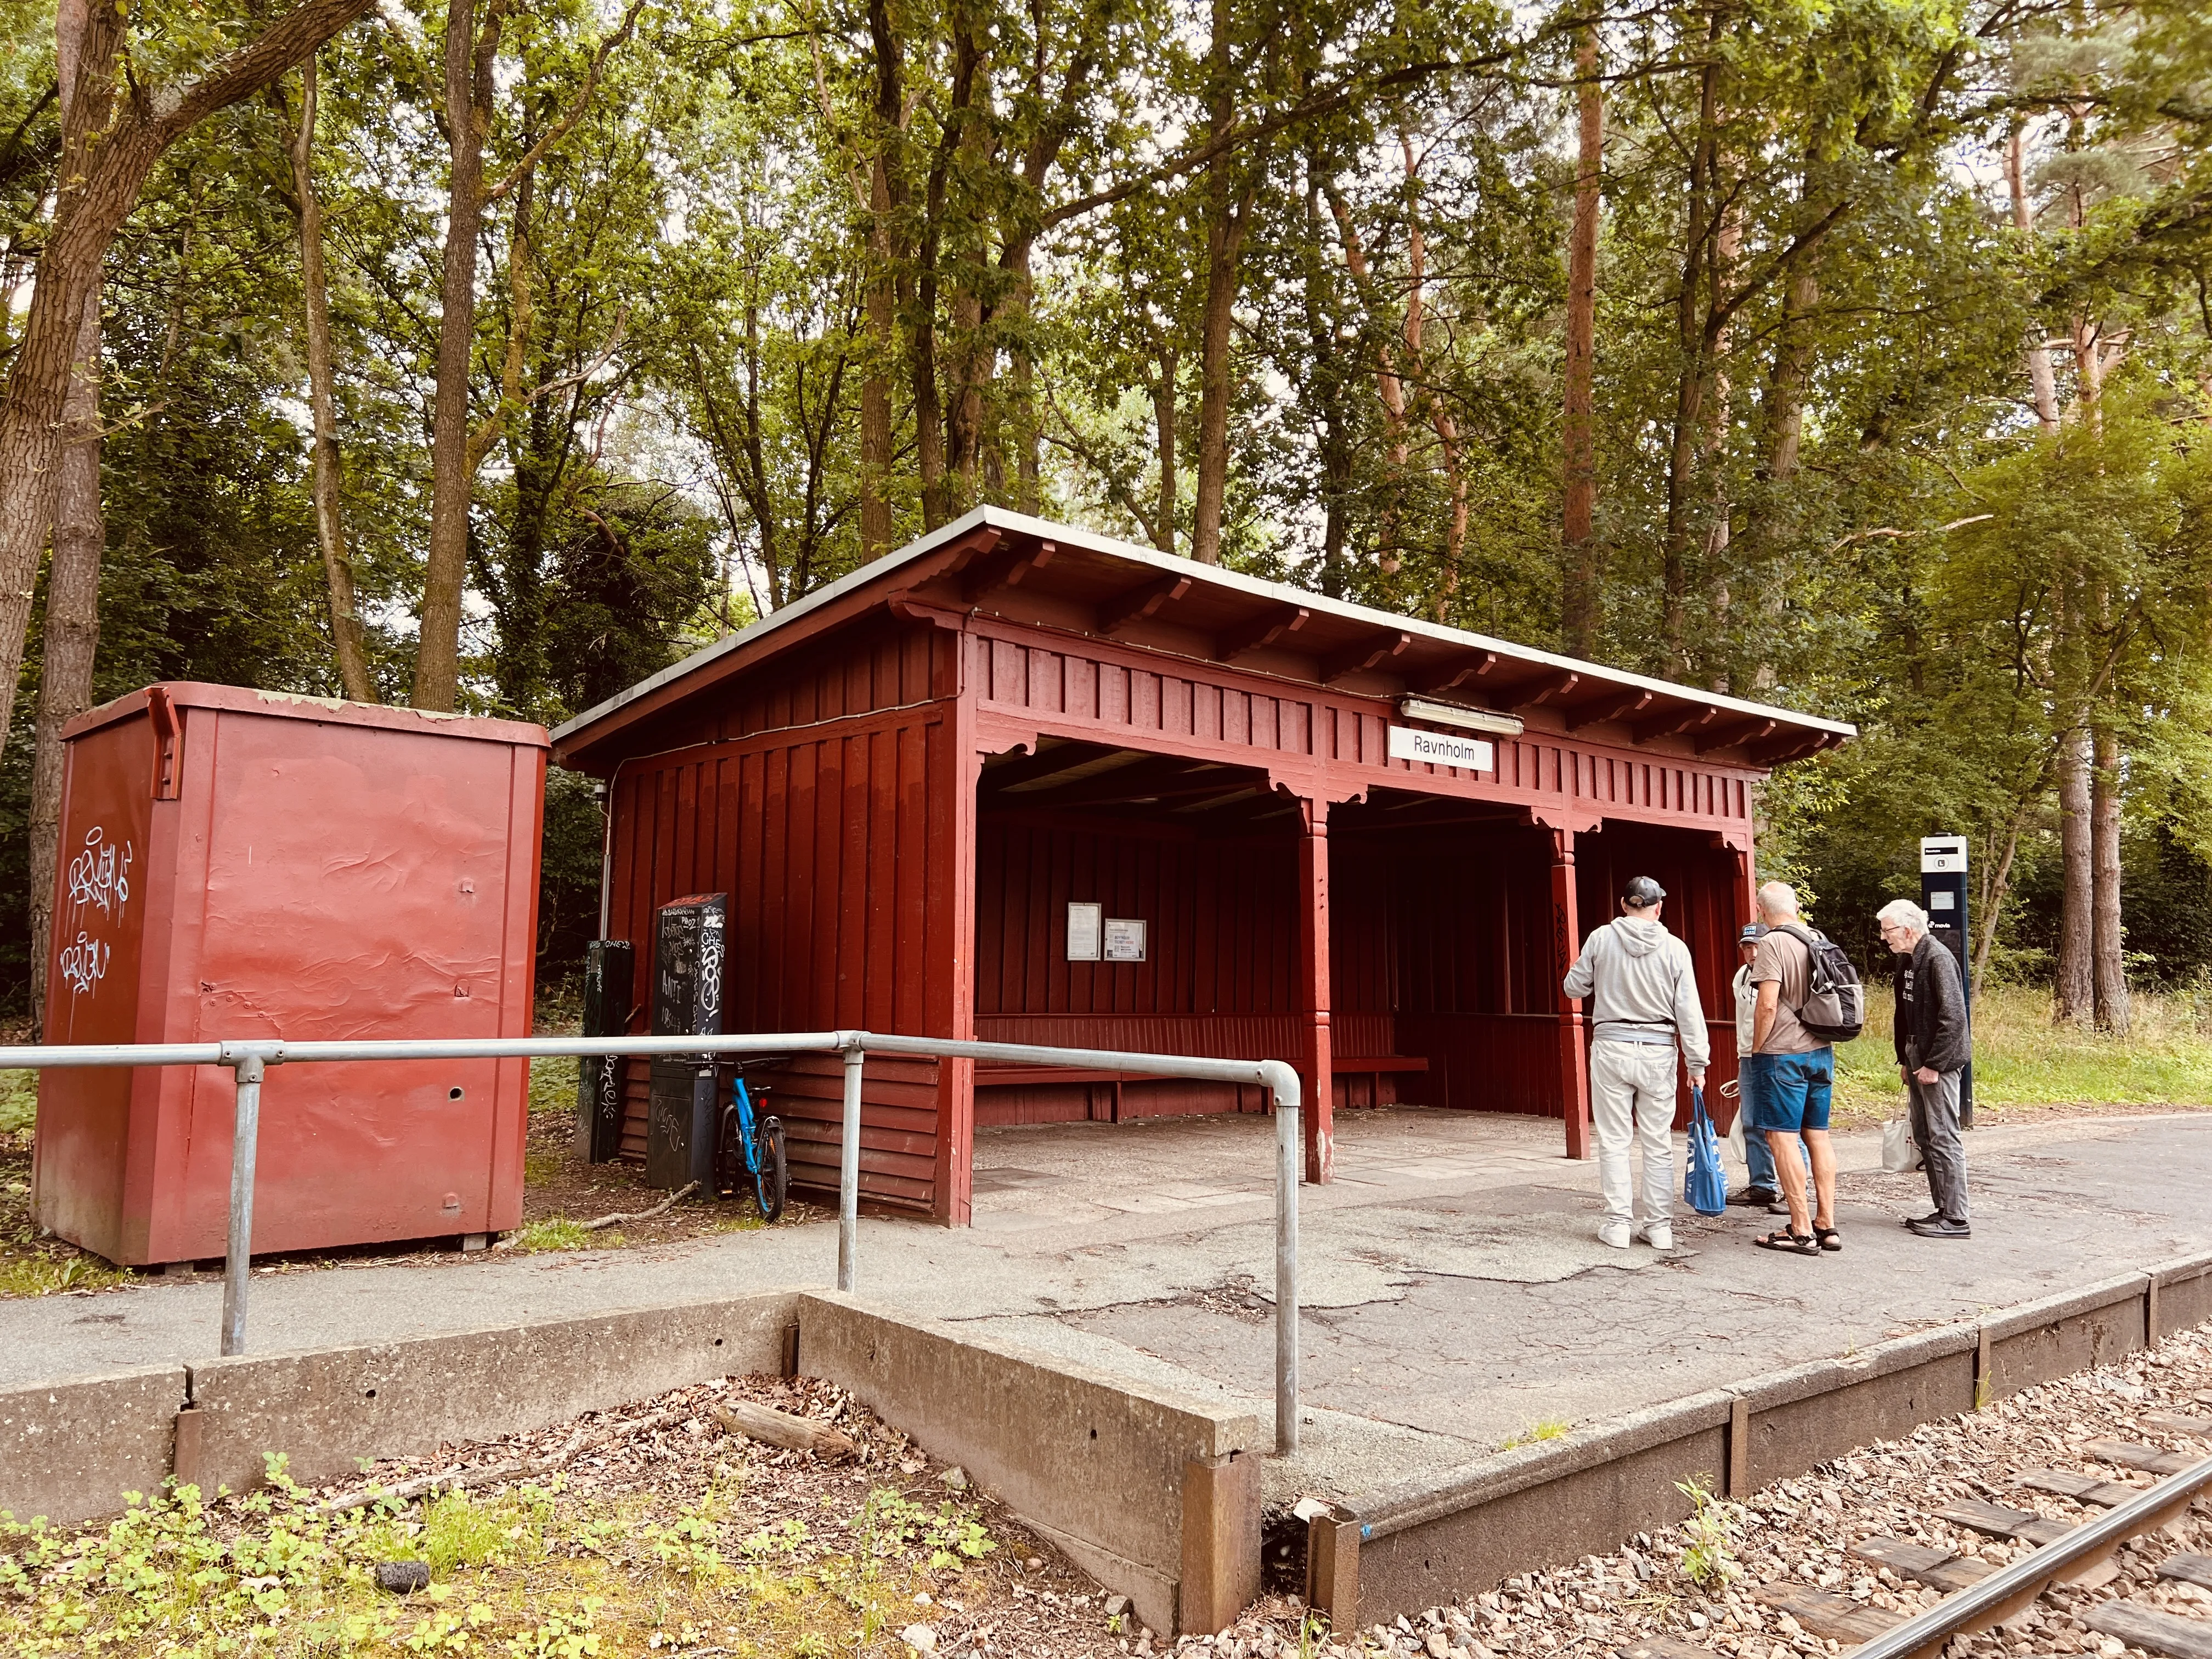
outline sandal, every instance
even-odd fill
[[[1839,1231],[1832,1227],[1822,1227],[1816,1224],[1814,1228],[1814,1236],[1820,1250],[1830,1252],[1840,1251],[1843,1248]]]
[[[1784,1230],[1778,1231],[1754,1237],[1753,1243],[1760,1249],[1816,1256],[1822,1249],[1812,1235],[1797,1235]]]

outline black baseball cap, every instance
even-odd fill
[[[1623,902],[1639,908],[1646,908],[1664,899],[1667,896],[1664,889],[1654,879],[1647,876],[1638,876],[1630,879],[1623,891]]]
[[[1754,921],[1745,924],[1740,931],[1739,944],[1754,944],[1763,938],[1768,930],[1763,924]]]

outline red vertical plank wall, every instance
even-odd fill
[[[1649,874],[1668,893],[1662,915],[1664,926],[1689,945],[1712,1057],[1706,1084],[1709,1103],[1718,1105],[1717,1086],[1735,1076],[1735,1054],[1732,978],[1738,963],[1735,939],[1747,916],[1737,853],[1713,844],[1709,834],[1608,819],[1601,832],[1577,836],[1578,896],[1585,933],[1620,915],[1620,897],[1628,878]],[[1678,1109],[1678,1125],[1687,1124],[1689,1097],[1686,1081]]]
[[[929,871],[955,856],[925,805],[954,787],[950,702],[933,696],[951,640],[937,630],[913,627],[792,665],[757,696],[735,695],[719,710],[690,709],[673,734],[693,742],[627,763],[615,780],[609,933],[638,945],[635,1030],[646,1027],[653,911],[686,892],[729,894],[725,1029],[774,1032],[859,1028],[951,1036],[927,988],[952,971],[951,921],[923,902]],[[936,1062],[874,1060],[865,1075],[862,1193],[873,1204],[927,1212],[937,1206]],[[842,1093],[835,1058],[796,1062],[770,1079],[772,1108],[787,1124],[794,1185],[835,1190]],[[634,1085],[624,1151],[642,1151],[643,1089]]]
[[[1295,1050],[1297,940],[1292,899],[1297,844],[1285,836],[1202,839],[1144,826],[1103,830],[1027,815],[982,817],[977,837],[975,1032],[982,1039],[1249,1058],[1280,1057]],[[1140,963],[1067,961],[1065,918],[1069,902],[1098,902],[1107,915],[1147,922],[1147,959]],[[1088,1114],[1078,1085],[1013,1092],[983,1073],[985,1121],[1033,1121]],[[1161,1081],[1128,1097],[1130,1111],[1237,1110],[1240,1094],[1225,1087]],[[1244,1091],[1243,1104],[1256,1105],[1256,1091]]]

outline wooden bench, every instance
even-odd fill
[[[1112,1121],[1120,1121],[1120,1086],[1126,1082],[1158,1079],[1163,1075],[1156,1073],[978,1061],[975,1079],[977,1088],[1069,1085],[1111,1084],[1114,1088]],[[1425,1057],[1396,1055],[1333,1056],[1331,1070],[1334,1077],[1367,1077],[1370,1085],[1369,1104],[1376,1104],[1382,1075],[1426,1073],[1431,1063]]]
[[[1425,1057],[1391,1055],[1373,1056],[1332,1056],[1332,1073],[1338,1077],[1367,1077],[1370,1086],[1368,1104],[1371,1107],[1379,1104],[1380,1077],[1386,1075],[1426,1073],[1430,1069],[1430,1061]],[[1347,1087],[1346,1109],[1354,1106]]]

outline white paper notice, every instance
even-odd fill
[[[1146,923],[1144,920],[1108,919],[1103,923],[1104,957],[1107,961],[1125,962],[1141,962],[1146,959]]]
[[[1103,905],[1096,902],[1070,902],[1067,908],[1067,959],[1071,961],[1098,961],[1101,956]]]

